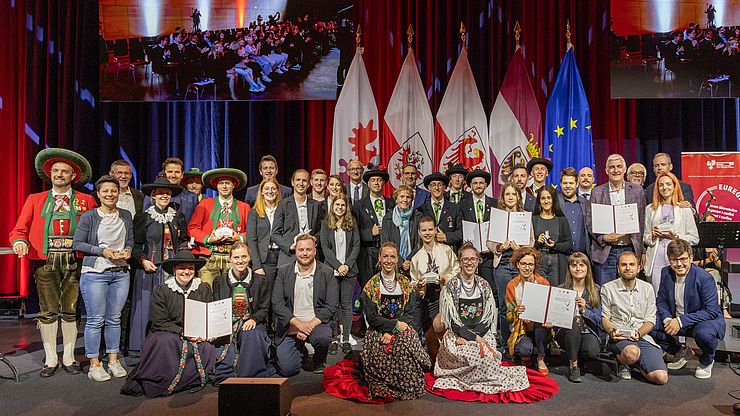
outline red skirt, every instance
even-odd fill
[[[451,400],[502,403],[530,403],[547,399],[555,395],[559,389],[557,382],[552,378],[543,375],[532,369],[527,369],[530,387],[524,390],[516,392],[506,392],[495,394],[483,394],[475,391],[463,392],[456,390],[436,389],[432,387],[436,379],[432,373],[425,373],[426,381],[426,389],[431,393]],[[355,360],[345,359],[325,369],[322,384],[327,393],[338,398],[351,400],[363,403],[382,404],[390,402],[394,398],[374,399],[369,398],[367,385],[363,384],[358,367],[360,363]],[[501,363],[506,366],[512,366],[513,364],[506,362]]]
[[[426,389],[431,393],[452,400],[473,402],[474,401],[482,402],[505,403],[531,403],[548,399],[556,394],[559,389],[557,382],[552,378],[544,376],[534,369],[527,369],[527,375],[531,386],[526,389],[515,392],[503,392],[495,394],[486,394],[474,391],[469,391],[463,392],[452,389],[437,389],[433,387],[436,379],[432,373],[425,373],[426,381]],[[507,362],[501,362],[505,366],[513,366],[514,364]]]

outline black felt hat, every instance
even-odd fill
[[[206,262],[206,260],[202,258],[196,258],[190,251],[186,250],[180,250],[174,256],[163,261],[161,265],[163,270],[170,274],[174,274],[174,266],[181,264],[194,264],[196,272],[204,266]]]
[[[434,172],[424,177],[423,181],[425,188],[429,189],[429,187],[432,181],[439,181],[443,182],[445,186],[448,186],[450,178],[448,176],[444,175],[439,172]]]
[[[487,184],[491,184],[491,175],[490,173],[485,171],[478,168],[473,171],[468,173],[466,176],[466,182],[469,186],[473,179],[477,177],[483,177]]]
[[[531,174],[532,168],[536,165],[540,164],[544,165],[547,169],[548,173],[552,171],[553,165],[550,159],[544,158],[532,158],[527,164],[527,171],[530,175]]]
[[[144,195],[151,196],[151,193],[156,189],[160,188],[169,189],[172,197],[179,195],[183,189],[181,185],[175,184],[170,183],[169,180],[161,176],[156,178],[154,182],[152,183],[142,185],[141,191]]]

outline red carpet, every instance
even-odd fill
[[[455,390],[446,390],[432,388],[436,379],[432,373],[426,373],[426,389],[431,393],[452,400],[460,401],[492,403],[531,403],[548,399],[556,394],[559,389],[557,382],[552,378],[544,376],[532,369],[527,369],[530,387],[524,390],[516,392],[508,392],[496,394],[485,394],[477,392],[462,392]],[[325,369],[322,384],[327,393],[338,398],[356,401],[361,403],[382,404],[390,402],[393,398],[379,399],[372,399],[368,397],[368,387],[359,383],[359,374],[357,369],[358,361],[345,359]],[[507,362],[502,363],[506,366],[514,365]]]

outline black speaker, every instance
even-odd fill
[[[293,398],[292,390],[287,378],[230,378],[219,384],[218,401],[219,416],[239,416],[247,414],[251,416],[285,416],[289,414]]]

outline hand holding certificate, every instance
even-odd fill
[[[543,323],[550,322],[553,326],[562,328],[571,329],[576,309],[576,292],[572,290],[525,282],[521,303],[527,308],[518,316],[522,319],[526,319],[534,322]]]
[[[232,305],[231,298],[221,300],[208,303],[187,299],[185,301],[184,329],[183,334],[185,338],[200,338],[206,340],[231,335],[232,323]]]
[[[621,234],[631,234],[640,232],[639,215],[638,216],[637,204],[609,205],[591,203],[592,232],[596,234],[610,234],[614,233]]]
[[[463,235],[463,241],[468,241],[472,243],[479,252],[488,252],[490,251],[486,245],[486,240],[489,233],[489,222],[477,223],[476,222],[462,221]]]

